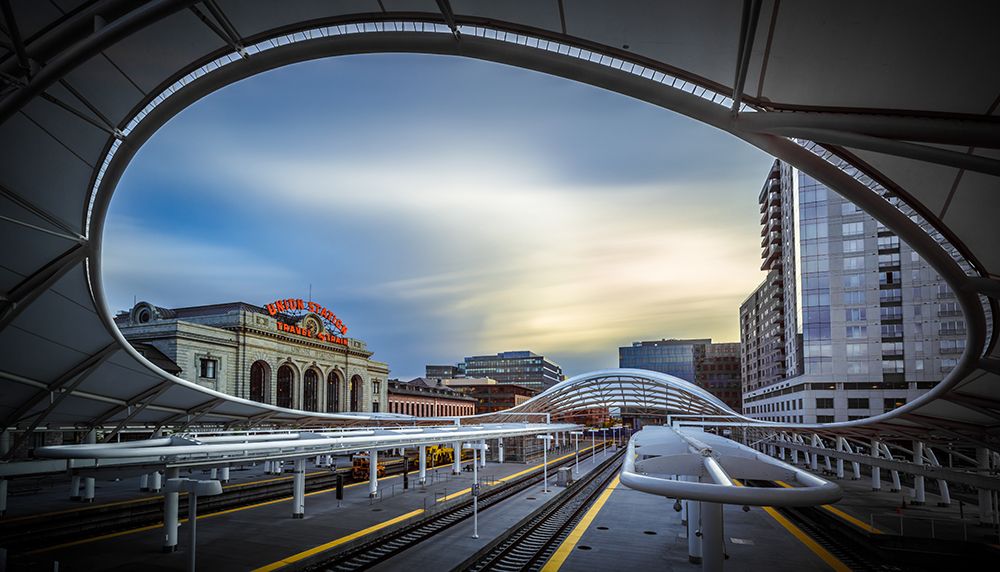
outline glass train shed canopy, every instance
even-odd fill
[[[558,0],[378,0],[273,2],[156,0],[16,1],[2,3],[4,41],[0,43],[0,385],[4,426],[162,424],[209,422],[301,422],[307,413],[253,403],[200,388],[160,370],[129,347],[115,327],[104,300],[100,263],[102,227],[108,203],[127,162],[156,129],[192,102],[240,78],[306,59],[356,53],[409,52],[461,55],[520,66],[613,90],[678,112],[728,132],[804,170],[877,217],[929,261],[958,294],[967,327],[967,348],[957,367],[925,397],[875,419],[838,424],[846,430],[889,429],[959,435],[997,445],[985,428],[1000,421],[1000,357],[994,340],[1000,271],[1000,119],[1000,42],[995,41],[1000,4],[989,2],[919,3],[731,1],[673,2],[634,0],[614,3]]]

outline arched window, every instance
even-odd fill
[[[277,374],[276,395],[276,406],[290,408],[292,407],[292,386],[294,375],[294,371],[290,365],[282,365],[278,370]]]
[[[326,382],[326,411],[330,412],[334,412],[338,411],[340,407],[339,402],[340,380],[339,376],[336,371],[331,371],[328,375]]]
[[[362,405],[363,381],[360,376],[356,375],[352,377],[350,387],[350,411],[355,412],[361,411]]]
[[[249,399],[261,403],[266,403],[267,386],[270,378],[270,369],[266,362],[259,360],[251,364],[250,373]]]
[[[318,411],[318,404],[319,376],[315,369],[310,369],[305,372],[303,380],[303,404],[302,409],[309,411]]]

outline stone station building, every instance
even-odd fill
[[[142,302],[116,316],[116,323],[126,338],[135,345],[151,347],[176,364],[181,378],[211,389],[262,403],[319,412],[387,412],[387,364],[372,360],[372,353],[364,341],[346,337],[346,326],[330,311],[317,304],[299,299],[277,301],[265,307],[239,302],[169,309]]]

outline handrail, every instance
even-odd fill
[[[794,472],[797,481],[805,486],[794,488],[779,488],[739,487],[733,486],[732,480],[708,449],[709,455],[705,456],[704,466],[715,482],[709,483],[683,481],[651,476],[636,472],[635,436],[629,442],[620,476],[622,484],[639,491],[675,499],[685,499],[716,503],[755,506],[810,506],[834,503],[842,498],[842,489],[836,484],[779,461],[768,460],[769,463]]]

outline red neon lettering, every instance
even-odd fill
[[[277,307],[278,311],[282,311],[282,312],[286,311],[286,307],[284,301],[279,300],[275,302],[275,306]]]
[[[300,310],[304,310],[304,303],[302,299],[299,299],[295,300],[296,305],[296,309]]]
[[[270,315],[273,316],[277,313],[277,309],[274,304],[267,304],[267,309]]]

